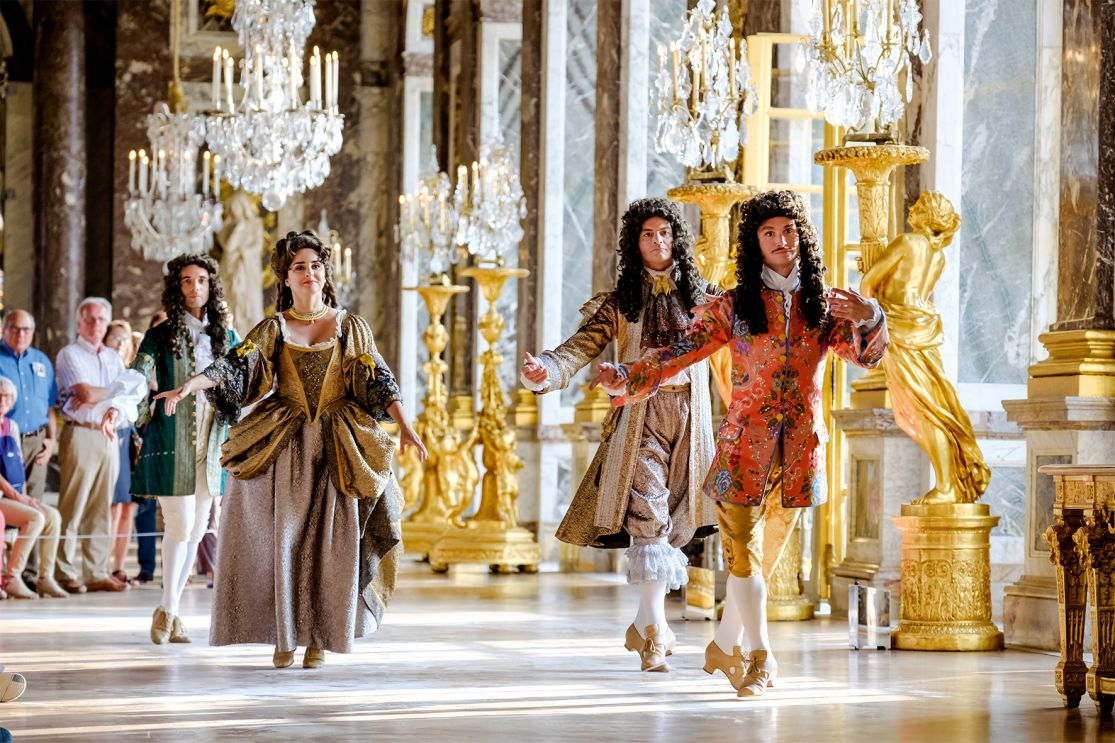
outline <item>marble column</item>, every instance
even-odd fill
[[[542,175],[544,164],[544,143],[542,113],[543,87],[543,61],[544,13],[543,0],[524,0],[522,7],[522,18],[520,130],[520,179],[526,201],[527,215],[522,224],[524,234],[519,247],[518,266],[529,270],[531,274],[517,281],[518,297],[516,328],[518,342],[517,357],[521,358],[523,353],[537,351],[537,306],[536,297],[539,284],[539,254],[542,249],[542,225],[541,221]]]
[[[149,147],[146,131],[146,118],[158,103],[166,100],[170,78],[169,27],[169,0],[153,0],[147,3],[118,3],[116,13],[116,108],[114,190],[117,195],[127,193],[128,163],[126,155],[129,150]],[[115,317],[127,320],[139,328],[145,328],[152,313],[161,306],[161,291],[152,291],[150,287],[162,284],[162,267],[160,263],[146,260],[132,247],[130,231],[123,222],[123,198],[114,198],[113,237],[113,284],[112,299]]]
[[[85,22],[80,8],[61,3],[46,3],[36,6],[34,17],[37,39],[36,72],[34,80],[35,118],[34,146],[37,196],[36,239],[39,260],[36,273],[35,311],[39,330],[35,344],[52,356],[75,336],[75,316],[77,305],[85,294],[86,186],[87,172],[86,147]]]
[[[1025,430],[1027,445],[1027,522],[1023,578],[1006,589],[1004,611],[1006,643],[1048,649],[1058,648],[1058,615],[1055,580],[1042,534],[1052,520],[1053,484],[1037,468],[1050,463],[1107,464],[1115,462],[1115,256],[1115,122],[1100,114],[1115,105],[1115,4],[1108,0],[1066,0],[1060,5],[1061,37],[1060,133],[1059,138],[1060,205],[1056,241],[1057,285],[1056,322],[1039,339],[1051,357],[1030,367],[1026,400],[1004,401],[1007,416]],[[1051,2],[1043,9],[1052,13],[1058,4]]]
[[[616,251],[621,213],[618,194],[622,135],[621,98],[623,2],[600,2],[597,9],[597,36],[595,120],[595,164],[593,238],[593,266],[592,293],[613,289],[615,283],[616,269]]]

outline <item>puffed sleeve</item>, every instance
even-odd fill
[[[229,423],[237,421],[242,408],[258,401],[271,391],[273,384],[273,367],[276,348],[281,341],[281,327],[278,318],[269,317],[257,324],[248,334],[244,341],[216,360],[200,373],[218,384],[206,391],[207,397],[222,419]]]
[[[364,318],[356,315],[347,315],[343,323],[343,331],[345,338],[345,374],[347,386],[356,401],[377,420],[384,421],[392,420],[387,410],[393,403],[402,400],[401,392],[394,375],[377,349],[370,326]]]

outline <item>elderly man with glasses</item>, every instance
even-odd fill
[[[56,422],[51,410],[58,398],[53,364],[46,354],[32,346],[36,325],[34,317],[26,310],[16,309],[4,316],[0,349],[0,375],[11,380],[17,389],[15,403],[8,415],[20,432],[20,442],[25,472],[25,495],[41,503],[44,495],[48,463],[56,448]],[[41,596],[62,597],[67,595],[55,581],[53,577],[56,550],[53,543],[47,543],[46,547],[33,551],[23,576],[27,585],[35,587]],[[43,560],[36,559],[40,553]]]

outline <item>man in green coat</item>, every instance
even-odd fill
[[[154,611],[150,635],[153,643],[190,642],[178,614],[179,601],[196,558],[199,543],[206,530],[213,500],[222,494],[224,477],[220,465],[220,449],[229,429],[214,414],[204,397],[192,396],[179,405],[174,415],[167,416],[163,405],[142,405],[138,426],[146,424],[141,451],[132,477],[132,493],[141,497],[158,498],[164,521],[163,552],[163,591],[160,605]],[[217,263],[206,255],[190,254],[173,259],[167,264],[162,301],[168,320],[146,331],[132,367],[145,375],[154,394],[175,389],[240,342],[229,323]]]

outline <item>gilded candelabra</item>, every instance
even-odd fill
[[[479,479],[472,449],[475,442],[475,433],[463,436],[450,422],[445,374],[448,367],[441,355],[448,342],[448,333],[442,322],[450,297],[469,291],[467,287],[451,284],[446,274],[431,278],[429,285],[410,288],[422,297],[431,320],[423,335],[430,357],[422,368],[428,379],[423,411],[415,420],[415,430],[427,445],[428,456],[425,462],[408,461],[404,478],[404,488],[407,504],[414,509],[403,525],[404,544],[408,552],[424,556],[429,554],[434,542],[449,528],[460,503],[470,503]]]
[[[481,490],[481,499],[476,513],[457,527],[449,530],[436,542],[430,554],[430,564],[436,570],[443,570],[456,563],[484,563],[501,572],[511,572],[516,569],[534,573],[541,561],[541,550],[532,533],[518,525],[518,472],[524,465],[516,453],[516,432],[508,423],[508,409],[505,394],[497,373],[503,357],[495,347],[505,328],[505,321],[494,307],[507,280],[528,276],[528,270],[507,267],[498,259],[461,270],[459,274],[476,279],[489,307],[479,322],[479,328],[489,347],[479,356],[483,368],[480,387],[481,409],[477,417],[477,427],[482,448],[482,459],[485,469]],[[471,502],[460,502],[454,515],[458,521]]]

